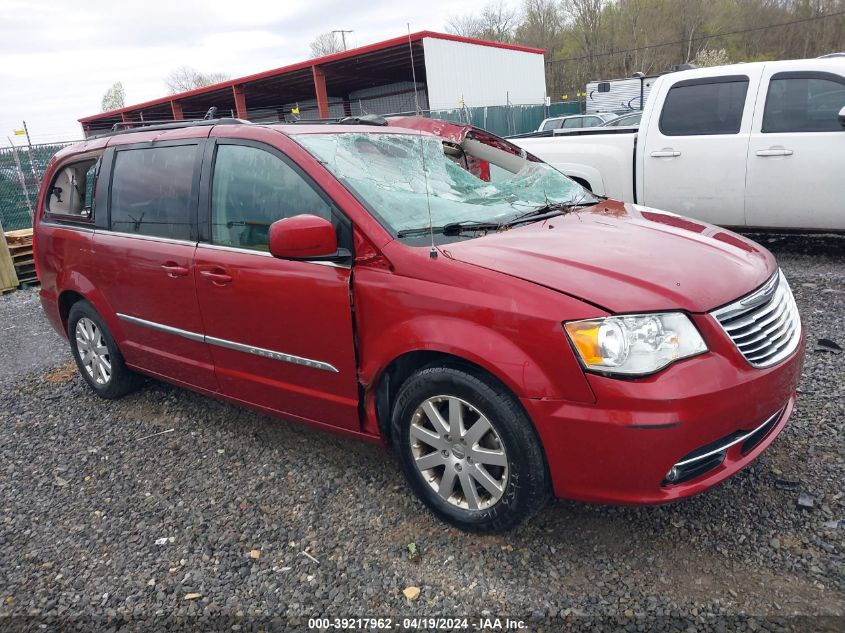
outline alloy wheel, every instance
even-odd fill
[[[91,379],[99,385],[107,385],[111,379],[112,371],[111,359],[107,345],[101,331],[93,321],[86,317],[82,317],[77,322],[75,329],[75,339],[81,363]]]
[[[409,441],[415,465],[425,480],[439,496],[450,504],[467,510],[482,510],[495,505],[503,495],[508,483],[508,461],[503,442],[488,418],[474,406],[457,397],[442,395],[429,398],[416,408],[411,420]]]

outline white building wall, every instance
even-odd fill
[[[429,104],[431,109],[448,109],[460,107],[461,98],[467,107],[503,105],[508,101],[512,104],[543,104],[545,97],[545,71],[544,56],[540,54],[433,38],[423,38]]]

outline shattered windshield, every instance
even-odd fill
[[[586,190],[547,164],[517,160],[520,169],[516,172],[495,168],[490,181],[483,180],[463,168],[459,162],[462,158],[453,159],[446,155],[440,138],[422,135],[362,133],[299,135],[296,140],[322,162],[340,181],[361,198],[363,202],[396,232],[428,225],[441,226],[457,222],[503,222],[547,204],[579,203],[592,198]]]

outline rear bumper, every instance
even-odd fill
[[[763,370],[751,368],[740,357],[711,353],[684,361],[655,376],[636,380],[619,380],[588,374],[588,379],[597,397],[594,405],[539,399],[522,400],[538,431],[545,450],[555,493],[558,497],[593,502],[637,505],[665,503],[696,494],[734,475],[761,454],[785,427],[793,410],[803,361],[804,338],[795,353],[777,366]],[[672,466],[719,446],[758,428],[773,417],[774,421],[754,436],[721,450],[701,471],[689,473],[679,484],[665,481]]]

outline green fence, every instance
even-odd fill
[[[583,104],[579,102],[562,102],[549,105],[519,105],[476,107],[468,107],[449,110],[442,110],[432,111],[428,114],[433,118],[457,122],[468,122],[499,136],[506,136],[536,131],[544,118],[581,113]]]
[[[33,145],[31,151],[26,147],[0,148],[0,220],[5,231],[32,227],[32,210],[34,210],[40,180],[51,157],[68,143],[63,144]]]

